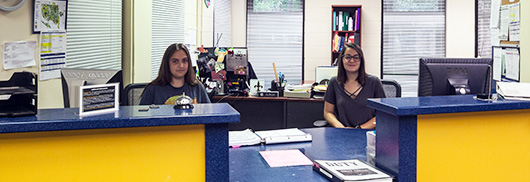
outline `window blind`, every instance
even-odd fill
[[[215,0],[214,5],[214,41],[213,41],[215,45],[213,46],[226,47],[232,47],[231,34],[231,26],[232,28],[231,21],[231,0]]]
[[[151,79],[155,79],[158,75],[160,64],[162,60],[163,55],[165,51],[168,46],[174,43],[184,43],[184,24],[185,26],[184,17],[184,0],[152,0],[152,31],[151,54]]]
[[[479,57],[488,58],[492,58],[492,46],[490,36],[490,27],[491,5],[491,0],[477,0],[477,7],[476,5],[477,11],[477,47],[477,53]]]
[[[102,69],[121,69],[122,55],[122,0],[69,0],[68,3],[67,17],[68,21],[67,26],[67,68],[73,68]]]
[[[383,43],[382,52],[382,73],[383,79],[391,79],[395,80],[402,86],[402,97],[417,97],[419,68],[419,57],[445,57],[445,0],[414,0],[410,1],[388,0],[383,0],[383,32],[382,39]]]
[[[289,84],[299,84],[302,80],[303,44],[303,0],[247,0],[247,39],[248,59],[253,67],[258,79],[264,79],[266,88],[270,88],[270,82],[275,79],[273,64],[275,63],[277,72],[282,72]]]

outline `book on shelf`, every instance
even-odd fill
[[[343,29],[344,24],[343,19],[343,12],[341,11],[339,11],[339,17],[338,15],[339,19],[339,25],[338,29],[339,31]]]
[[[512,100],[525,100],[530,101],[530,83],[509,82],[497,82],[497,88],[496,90],[499,95],[505,99]]]
[[[288,129],[267,130],[261,131],[252,131],[251,129],[247,129],[242,131],[229,131],[229,146],[254,145],[261,144],[261,143],[265,144],[288,143],[293,142],[297,142],[312,141],[312,136],[308,133],[303,132],[297,128],[290,128]]]
[[[360,29],[359,25],[360,27],[360,14],[361,12],[360,11],[362,10],[358,9],[355,11],[355,21],[354,19],[355,23],[355,27],[354,31],[358,31]]]
[[[332,28],[333,31],[337,30],[336,27],[336,11],[333,11],[333,30]]]
[[[355,42],[355,40],[356,34],[353,34],[345,33],[343,36],[338,34],[339,33],[335,32],[334,35],[332,43],[333,48],[333,52],[337,52],[341,51],[345,44],[348,43],[357,43],[358,45],[358,42]]]
[[[342,30],[345,31],[347,31],[349,26],[348,21],[348,20],[350,16],[349,12],[344,12],[344,18],[343,16],[344,25]]]
[[[370,182],[392,182],[393,177],[361,160],[354,159],[352,160],[314,160],[313,166],[313,170],[319,173],[331,181],[336,182],[346,182],[350,181],[353,182],[357,181]]]

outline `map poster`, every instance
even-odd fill
[[[61,1],[39,0],[35,0],[34,5],[34,13],[33,28],[33,32],[36,33],[42,31],[54,31],[52,30],[66,31],[66,19],[67,5],[67,1]]]

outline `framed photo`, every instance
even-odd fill
[[[67,0],[34,0],[33,23],[33,33],[39,33],[42,31],[66,31],[67,19]]]

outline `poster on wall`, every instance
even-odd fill
[[[40,44],[39,75],[40,81],[45,80],[57,78],[60,78],[60,69],[66,67],[66,32],[41,32],[40,37]]]
[[[66,21],[67,5],[67,1],[62,1],[40,0],[35,0],[34,5],[33,29],[33,33],[37,33],[41,31],[55,31],[53,30],[62,31],[66,31]]]

